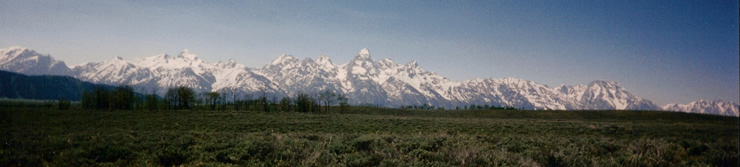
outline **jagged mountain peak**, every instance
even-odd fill
[[[363,48],[348,64],[342,65],[351,75],[355,75],[357,79],[364,80],[374,80],[378,83],[383,83],[382,79],[376,77],[381,73],[380,69],[380,63],[373,60],[370,56],[370,54],[367,48]]]
[[[13,51],[11,52],[15,52],[19,51],[21,52],[28,51],[32,51],[34,50],[25,47],[19,46],[10,46],[12,47],[4,48],[0,49],[0,53],[7,53]]]
[[[231,58],[226,61],[225,62],[220,60],[216,63],[219,64],[233,64],[238,63],[232,58]]]
[[[39,53],[32,49],[19,46],[14,46],[12,47],[0,49],[0,70],[5,70],[30,75],[40,75],[44,74],[49,75],[71,75],[72,73],[68,66],[62,61],[58,61],[49,55],[48,54],[44,55]]]
[[[196,54],[192,53],[191,53],[189,49],[185,49],[177,55],[179,56],[177,57],[181,58],[185,58],[185,59],[193,61],[198,60],[198,58]]]
[[[0,49],[1,50],[14,50],[29,49],[26,47],[21,46],[15,45],[17,46],[12,46],[5,48]]]
[[[129,63],[121,57],[119,56],[114,56],[114,57],[103,61],[103,63],[118,64]]]
[[[353,61],[373,61],[373,60],[368,49],[366,48],[362,48],[359,53],[353,58]]]
[[[335,68],[338,66],[336,65],[335,65],[329,57],[330,56],[325,55],[321,55],[316,61],[316,63],[325,68]]]
[[[621,87],[621,85],[615,81],[596,80],[595,80],[588,85],[591,86],[609,87]]]
[[[172,57],[169,54],[165,53],[161,53],[153,56],[146,57],[136,58],[133,60],[149,59],[157,59],[164,60],[169,59]]]
[[[610,107],[621,110],[635,110],[639,109],[646,110],[660,110],[660,107],[648,100],[636,96],[627,91],[615,81],[609,81],[597,80],[590,83],[578,97],[581,102],[586,105],[585,108],[590,109],[596,109]]]
[[[578,84],[573,86],[565,85],[561,85],[557,87],[557,90],[564,94],[572,96],[576,95],[579,96],[585,91],[586,87],[586,86],[582,84]]]
[[[319,56],[317,60],[318,61],[331,61],[329,56],[324,54],[323,54]]]
[[[407,67],[418,67],[419,66],[416,60],[414,60],[410,62],[405,65]]]
[[[227,68],[231,68],[239,66],[239,65],[234,59],[230,58],[228,61],[224,62],[220,61],[217,63],[216,62],[216,66]]]
[[[25,57],[42,56],[46,56],[48,57],[50,55],[44,55],[39,53],[32,49],[24,47],[18,46],[14,46],[12,47],[0,49],[0,60],[12,58]]]
[[[209,64],[197,57],[197,55],[193,53],[187,49],[185,49],[176,56],[171,56],[167,53],[163,53],[152,56],[147,57],[135,58],[128,62],[135,64],[143,68],[152,68],[154,69],[162,67],[163,68],[174,69],[195,67],[206,64]]]
[[[497,82],[506,83],[506,84],[515,85],[535,84],[538,84],[533,81],[530,81],[519,78],[509,77],[504,77],[506,78],[497,79]]]
[[[686,104],[680,104],[674,103],[663,106],[662,109],[668,111],[675,111],[691,113],[713,114],[717,115],[734,116],[738,116],[740,105],[734,102],[727,102],[720,100],[711,100],[699,99]]]
[[[318,62],[329,63],[333,64],[329,56],[325,55],[321,55],[321,57],[320,55],[316,61]]]
[[[401,69],[408,72],[410,74],[421,74],[427,72],[416,62],[418,61],[412,61],[404,65]]]
[[[361,49],[357,56],[363,58],[370,58],[370,53],[368,48],[364,48],[362,49]]]
[[[144,66],[152,66],[152,67],[156,65],[167,64],[173,57],[166,53],[162,53],[152,56],[135,58],[130,61],[133,63],[135,63],[140,64]]]
[[[719,100],[710,101],[700,98],[695,101],[691,102],[692,103],[701,103],[716,102],[723,102]]]
[[[386,58],[377,62],[381,67],[382,65],[382,68],[387,68],[391,69],[399,66],[398,64],[391,59],[390,58]]]
[[[629,96],[633,96],[627,92],[626,91],[622,86],[617,83],[618,82],[613,81],[595,80],[590,83],[586,88],[587,93],[594,95],[604,94],[607,96],[622,96],[620,95]]]
[[[382,62],[395,63],[395,61],[394,61],[390,58],[386,58],[380,61]]]
[[[286,64],[299,61],[298,59],[291,55],[287,54],[283,54],[276,59],[271,62],[271,65],[279,65]]]
[[[695,101],[694,101],[690,103],[697,104],[718,104],[729,103],[733,103],[735,102],[730,102],[719,100],[708,100],[700,98]]]

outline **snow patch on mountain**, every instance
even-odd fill
[[[63,61],[57,61],[49,55],[44,55],[28,48],[17,46],[1,49],[0,50],[0,70],[12,71],[15,72],[28,75],[72,75],[71,71]]]
[[[674,103],[672,104],[668,104],[662,107],[663,110],[670,111],[674,111],[690,113],[711,114],[717,115],[732,116],[738,116],[738,108],[740,108],[740,104],[733,102],[727,102],[719,100],[710,101],[702,99],[697,100],[686,104],[678,104]]]

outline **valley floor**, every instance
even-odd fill
[[[205,166],[705,166],[738,166],[738,118],[679,113],[644,111],[420,111],[353,107],[350,112],[313,114],[291,112],[225,111],[87,111],[74,110],[70,111],[17,107],[4,107],[0,113],[1,125],[0,166]]]

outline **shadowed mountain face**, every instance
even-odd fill
[[[29,76],[17,73],[4,71],[0,71],[0,98],[34,99],[45,100],[81,100],[82,94],[85,91],[92,91],[96,87],[101,86],[107,88],[112,88],[111,86],[101,85],[85,82],[69,76]]]
[[[349,63],[337,65],[333,63],[328,56],[323,55],[315,60],[309,58],[301,60],[289,55],[282,55],[269,64],[261,68],[248,68],[231,60],[226,62],[209,63],[200,59],[194,54],[186,50],[175,56],[164,54],[127,60],[118,57],[100,62],[93,62],[68,68],[63,62],[55,61],[50,56],[46,56],[52,63],[41,61],[35,63],[27,63],[34,57],[45,57],[27,48],[13,47],[0,50],[0,66],[4,70],[33,75],[45,74],[66,75],[85,81],[115,85],[127,84],[132,86],[139,92],[164,94],[167,88],[178,86],[188,86],[199,92],[216,91],[229,94],[233,92],[237,98],[254,97],[262,91],[274,97],[293,96],[301,92],[315,95],[324,90],[345,94],[352,104],[374,104],[384,106],[417,105],[425,104],[450,108],[472,104],[499,106],[509,106],[528,109],[561,109],[565,110],[598,109],[661,110],[650,101],[633,95],[614,81],[594,81],[586,85],[569,86],[565,85],[554,87],[516,78],[505,78],[477,79],[462,81],[452,81],[431,71],[426,71],[415,61],[404,64],[398,64],[390,59],[376,60],[372,58],[369,49],[362,49]],[[60,68],[59,73],[41,70],[30,70],[22,67],[39,67]]]

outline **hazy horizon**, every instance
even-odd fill
[[[401,65],[414,60],[426,69],[457,81],[479,78],[521,78],[550,86],[586,84],[594,80],[615,81],[635,95],[652,101],[661,106],[670,103],[686,103],[699,99],[732,101],[740,104],[738,53],[738,1],[577,1],[555,2],[523,1],[468,1],[457,3],[442,1],[422,1],[404,2],[388,1],[359,3],[339,1],[301,2],[229,2],[160,1],[152,2],[105,1],[1,1],[0,10],[0,47],[24,46],[66,62],[70,66],[82,63],[103,61],[118,56],[128,59],[166,53],[174,55],[187,48],[204,60],[212,63],[232,59],[249,67],[260,68],[285,53],[301,59],[329,55],[335,64],[345,64],[363,48],[369,48],[374,60],[390,58]]]

